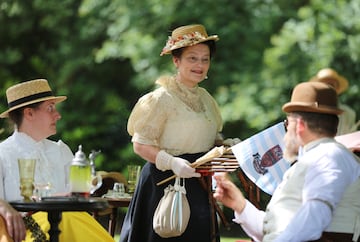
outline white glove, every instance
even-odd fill
[[[190,164],[187,160],[177,157],[175,157],[167,153],[163,150],[162,150],[160,151],[159,151],[156,157],[156,161],[155,162],[156,168],[163,171],[171,169],[176,175],[182,178],[201,177],[200,173],[196,173],[196,170],[190,166]]]
[[[241,142],[242,141],[238,138],[227,138],[229,139],[225,139],[223,142],[223,145],[227,146],[231,146],[230,147],[235,145]]]

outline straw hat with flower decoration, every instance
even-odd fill
[[[311,82],[316,81],[323,82],[328,84],[334,87],[338,95],[342,93],[347,89],[349,84],[347,79],[340,75],[334,70],[330,68],[323,68],[325,69],[321,69],[316,75],[310,79]]]
[[[217,41],[219,39],[217,35],[214,35],[208,36],[207,32],[204,26],[199,24],[195,24],[191,25],[188,25],[179,27],[172,31],[172,35],[168,37],[166,44],[161,53],[160,56],[171,53],[171,51],[184,47],[192,46],[197,44],[203,42],[211,40]]]
[[[10,87],[7,89],[6,93],[8,105],[8,110],[0,114],[0,118],[4,118],[8,117],[9,112],[28,105],[39,102],[49,100],[53,100],[56,104],[63,101],[68,97],[64,96],[54,96],[50,87],[47,80],[43,79],[35,79],[37,80],[32,80],[20,83]]]
[[[334,88],[327,84],[322,82],[304,82],[295,86],[292,93],[291,101],[283,105],[282,110],[287,113],[292,112],[308,112],[328,114],[339,115],[344,111],[338,108],[338,104],[337,94]]]

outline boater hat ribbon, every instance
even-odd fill
[[[54,96],[52,91],[49,85],[47,80],[43,79],[34,80],[23,82],[15,85],[7,89],[6,93],[8,104],[8,110],[0,114],[0,118],[4,118],[8,117],[8,113],[19,108],[35,103],[48,100],[53,100],[56,104],[63,101],[68,97],[64,96]]]
[[[53,96],[52,92],[50,91],[46,92],[44,92],[35,94],[13,101],[9,103],[8,102],[8,107],[11,108],[21,104],[27,102],[38,99],[45,97],[48,97]]]

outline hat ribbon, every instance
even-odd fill
[[[337,107],[332,106],[321,104],[320,104],[317,102],[298,102],[301,103],[305,106],[307,107],[320,108],[325,108],[330,109],[339,108]],[[297,105],[295,102],[294,105]]]
[[[26,102],[38,99],[45,97],[48,97],[53,96],[52,91],[47,91],[45,92],[38,93],[31,95],[27,96],[13,101],[9,103],[8,102],[8,107],[11,108],[15,106],[19,105]]]

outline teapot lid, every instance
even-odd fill
[[[77,165],[84,166],[88,165],[88,161],[86,160],[86,156],[84,152],[82,150],[82,145],[79,145],[78,148],[78,150],[75,154],[75,156],[72,161],[72,165]]]

